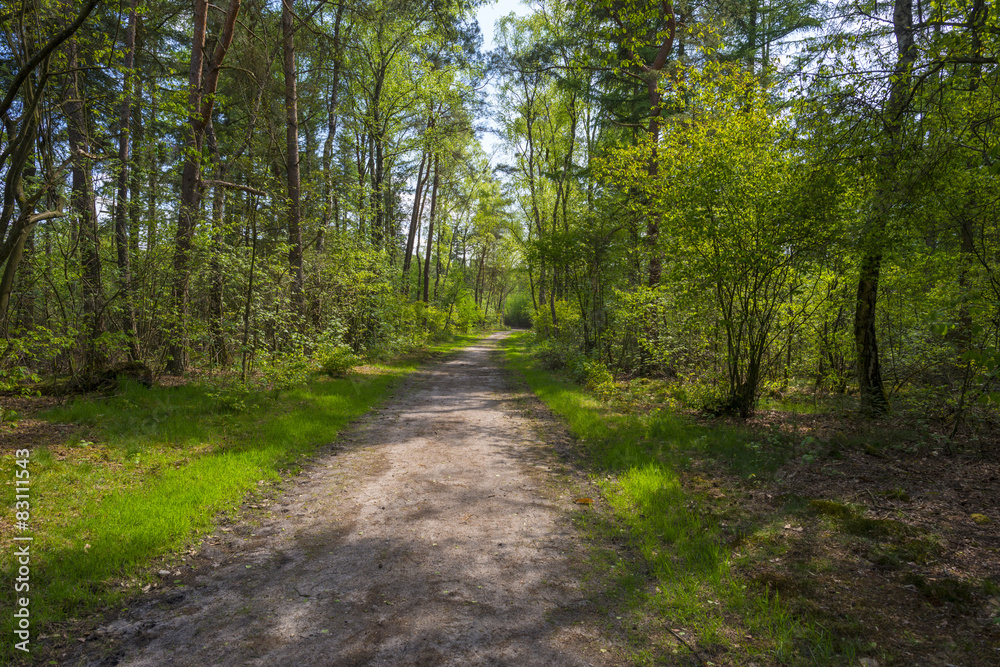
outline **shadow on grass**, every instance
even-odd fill
[[[733,549],[726,544],[718,520],[699,494],[684,490],[679,473],[692,459],[721,461],[744,478],[768,477],[787,459],[788,451],[756,442],[750,434],[733,427],[697,425],[683,416],[661,411],[643,415],[615,415],[581,387],[539,368],[526,349],[521,336],[513,335],[502,342],[510,366],[524,377],[531,389],[575,435],[588,460],[584,467],[597,481],[610,511],[589,513],[582,520],[583,528],[595,536],[595,564],[611,585],[612,595],[620,595],[635,618],[622,620],[622,627],[633,639],[638,663],[657,663],[676,651],[697,650],[703,657],[727,653],[731,657],[769,656],[780,661],[805,658],[822,665],[834,657],[830,634],[802,618],[795,618],[778,597],[732,573]],[[746,538],[766,529],[764,525],[744,525],[741,531]]]

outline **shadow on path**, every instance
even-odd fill
[[[134,665],[614,665],[579,584],[581,549],[573,532],[565,500],[557,500],[538,440],[525,417],[512,407],[512,385],[491,358],[496,335],[408,378],[387,405],[363,419],[328,449],[272,503],[260,525],[217,531],[198,557],[206,563],[186,584],[135,608],[100,630],[105,654],[91,654],[76,664]]]

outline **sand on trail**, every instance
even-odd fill
[[[581,584],[583,548],[572,526],[571,513],[586,510],[572,501],[586,483],[563,472],[547,436],[522,407],[533,399],[500,368],[497,342],[504,334],[496,334],[405,379],[389,402],[347,430],[337,442],[324,449],[267,504],[259,519],[215,532],[194,560],[200,564],[177,586],[138,605],[100,629],[82,664],[145,666],[178,665],[619,665]]]

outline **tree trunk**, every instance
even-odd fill
[[[880,183],[876,192],[872,215],[869,220],[860,268],[854,329],[857,358],[857,372],[862,411],[872,415],[883,415],[889,407],[881,375],[876,328],[878,285],[890,202],[899,197],[896,170],[903,129],[903,113],[908,102],[911,82],[911,69],[916,57],[912,5],[912,0],[895,0],[893,15],[894,32],[897,44],[897,61],[890,84],[889,97],[884,111],[884,133],[889,144],[886,150],[882,151],[877,168]]]
[[[140,170],[138,165],[144,138],[144,130],[142,120],[142,76],[134,76],[134,85],[133,102],[131,112],[131,122],[132,128],[130,132],[131,146],[131,167],[129,171],[128,213],[129,219],[129,254],[132,261],[136,261],[139,256],[140,218],[140,210],[138,203],[140,184]],[[137,41],[136,51],[139,50],[139,35]]]
[[[326,229],[332,220],[334,229],[338,229],[339,219],[339,198],[334,177],[334,148],[339,116],[339,84],[341,64],[341,45],[340,34],[343,14],[346,4],[342,2],[338,6],[336,14],[333,39],[334,47],[332,80],[327,110],[328,114],[328,123],[327,136],[324,143],[324,180],[325,196],[324,223],[317,241],[317,250],[323,250],[323,240]]]
[[[888,408],[888,402],[885,392],[881,372],[876,327],[876,312],[881,255],[867,255],[862,261],[857,296],[854,334],[857,351],[857,372],[861,396],[862,408],[870,413],[883,414]]]
[[[430,173],[431,166],[427,162],[428,153],[424,151],[419,169],[409,227],[402,268],[403,280],[402,293],[405,295],[409,293],[409,284],[408,277],[413,255],[415,239],[420,221],[420,215],[423,204],[422,200],[423,190]],[[423,172],[426,164],[427,168],[427,175]]]
[[[129,231],[127,213],[130,203],[128,196],[130,154],[131,154],[131,130],[133,77],[138,78],[134,70],[137,12],[138,0],[132,0],[129,16],[125,48],[123,87],[123,98],[120,116],[120,132],[118,157],[119,167],[114,221],[120,294],[122,299],[122,311],[123,315],[122,332],[128,341],[130,360],[135,361],[140,357],[137,340],[137,331],[133,298],[130,259]]]
[[[439,162],[439,157],[436,153],[434,156],[434,179],[432,184],[431,201],[431,205],[429,217],[429,225],[425,255],[423,282],[423,302],[429,303],[429,284],[430,262],[432,252],[434,228],[436,212],[437,198],[440,183]]]
[[[294,37],[294,16],[292,10],[292,0],[282,0],[283,64],[286,124],[287,225],[289,248],[289,264],[292,277],[292,301],[296,316],[300,317],[304,316],[303,299],[303,288],[304,282],[302,238],[301,234],[300,167],[298,139],[296,72]]]
[[[97,340],[104,332],[104,310],[99,241],[99,231],[92,177],[92,160],[90,156],[89,132],[86,119],[84,93],[79,76],[78,44],[75,38],[70,40],[68,65],[71,78],[64,107],[67,119],[67,132],[71,157],[71,208],[77,216],[81,254],[83,309],[84,313],[86,342],[84,349],[84,373],[94,373],[107,363],[97,345]]]
[[[172,291],[172,301],[175,318],[170,342],[168,370],[175,374],[183,374],[188,367],[189,351],[187,335],[187,324],[189,305],[190,255],[196,219],[200,209],[201,197],[200,166],[202,147],[206,126],[211,117],[221,64],[232,41],[234,28],[239,11],[241,0],[230,0],[224,21],[223,32],[219,39],[203,80],[203,71],[208,4],[207,0],[195,0],[191,64],[189,74],[189,118],[186,128],[186,154],[182,173],[178,220],[173,261],[174,281]]]
[[[659,85],[659,79],[673,48],[676,32],[676,18],[672,0],[663,0],[660,6],[667,18],[667,34],[660,45],[651,65],[644,67],[649,101],[651,109],[648,131],[651,137],[653,149],[646,169],[650,181],[654,181],[658,175],[658,159],[657,148],[662,120],[661,95]],[[655,288],[660,282],[662,271],[662,261],[658,254],[657,246],[659,233],[659,214],[651,213],[647,217],[646,244],[649,252],[648,285]]]
[[[150,141],[148,147],[148,174],[146,210],[146,246],[147,256],[150,256],[158,244],[158,224],[157,220],[160,154],[160,146],[154,141]],[[149,125],[151,132],[155,131],[158,107],[157,92],[156,86],[151,86],[150,93],[150,112]]]
[[[209,326],[211,337],[211,347],[210,356],[213,362],[224,367],[228,365],[231,359],[225,333],[224,280],[220,257],[223,251],[223,233],[225,218],[225,188],[221,183],[225,181],[226,172],[221,157],[214,129],[214,124],[210,123],[207,129],[208,145],[215,173],[216,182],[213,186],[211,237],[212,250],[210,259],[209,312]]]

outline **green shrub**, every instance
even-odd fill
[[[312,365],[310,359],[300,352],[293,352],[287,354],[274,356],[270,364],[263,367],[261,372],[266,383],[275,391],[287,390],[305,384],[308,380]]]
[[[354,353],[349,346],[342,344],[324,349],[317,354],[317,361],[320,373],[332,378],[342,377],[356,365],[359,363],[359,359]]]

